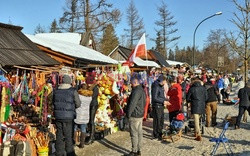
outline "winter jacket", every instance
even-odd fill
[[[219,98],[220,98],[218,89],[210,83],[206,83],[205,86],[206,90],[207,88],[207,92],[208,98],[206,102],[208,103],[209,102],[221,101],[220,100]]]
[[[79,95],[81,103],[81,106],[80,107],[76,109],[76,119],[73,121],[77,124],[87,124],[89,121],[89,111],[90,103],[92,99],[92,97],[90,97]]]
[[[80,106],[80,100],[77,91],[68,84],[61,84],[58,89],[54,91],[53,100],[54,111],[55,119],[58,120],[73,120],[75,117],[75,108],[81,107]]]
[[[97,84],[93,89],[93,91],[92,100],[90,104],[90,108],[93,109],[98,107],[98,100],[97,100],[99,93],[99,88]]]
[[[146,102],[146,95],[141,85],[139,85],[133,88],[131,93],[129,97],[127,108],[127,114],[126,114],[128,118],[132,117],[137,118],[142,118],[144,114],[144,109]]]
[[[220,78],[217,83],[217,87],[220,89],[223,89],[224,87],[224,82],[223,78]]]
[[[182,89],[182,99],[185,100],[186,98],[186,89],[187,85],[185,80],[184,82],[183,82],[180,84]]]
[[[187,95],[187,101],[190,102],[191,102],[191,113],[194,114],[205,114],[205,103],[207,100],[207,92],[205,87],[201,85],[201,82],[199,81],[198,81],[194,82],[194,83],[189,90],[188,94]]]
[[[168,92],[169,100],[169,101],[171,105],[169,106],[167,106],[168,111],[170,112],[179,111],[182,107],[182,86],[181,88],[180,84],[176,83],[177,84],[173,84],[170,88]]]
[[[245,88],[241,88],[238,93],[238,98],[240,99],[239,102],[239,106],[244,106],[249,107],[250,105],[250,88],[248,87],[243,87]]]
[[[167,100],[164,94],[164,86],[161,86],[159,83],[159,81],[155,81],[152,86],[151,95],[152,93],[152,104],[153,108],[155,106],[163,106],[165,100],[166,102]]]

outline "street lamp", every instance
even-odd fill
[[[204,19],[199,23],[195,29],[193,36],[193,54],[192,59],[193,57],[192,62],[193,68],[194,70],[195,60],[195,35],[198,28],[201,24],[202,23],[207,20],[215,16],[220,15],[222,14],[221,10],[220,12],[218,12]]]

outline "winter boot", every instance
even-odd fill
[[[80,140],[79,148],[84,148],[85,140],[86,135],[83,131],[82,133],[81,131]]]
[[[202,139],[201,135],[196,135],[198,136],[194,139],[197,141],[201,141]]]

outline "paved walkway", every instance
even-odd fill
[[[210,153],[213,148],[214,143],[210,143],[209,140],[212,137],[218,137],[222,130],[223,126],[223,120],[227,113],[228,114],[233,116],[238,114],[238,108],[231,105],[218,104],[218,109],[217,120],[218,124],[216,128],[210,127],[205,129],[205,134],[204,134],[201,142],[195,141],[192,132],[185,135],[178,141],[174,143],[161,142],[156,140],[152,140],[152,119],[150,119],[144,123],[143,130],[143,141],[142,156],[164,156],[168,155],[172,156],[176,155],[181,156],[205,156],[210,155]],[[76,148],[76,152],[78,156],[120,156],[129,153],[131,149],[131,142],[130,137],[128,132],[120,131],[107,136],[103,140],[96,141],[91,145],[85,146],[85,148],[83,149]],[[230,127],[226,133],[227,136],[230,140],[235,155],[248,156],[250,155],[250,123],[242,123],[242,128],[238,130],[234,130],[234,127]],[[221,156],[226,156],[226,152],[221,144],[216,153]],[[165,112],[166,118],[169,115]],[[168,122],[164,123],[168,125]]]

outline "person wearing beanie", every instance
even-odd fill
[[[166,77],[162,75],[160,75],[158,79],[152,84],[151,95],[152,93],[152,105],[153,123],[153,136],[156,140],[158,138],[160,141],[162,138],[162,131],[164,123],[164,105],[170,105],[170,104],[165,96],[164,87],[164,86],[167,82]]]
[[[169,78],[170,88],[168,92],[169,100],[169,101],[171,105],[167,106],[167,108],[169,112],[169,118],[170,124],[175,116],[176,118],[176,116],[182,109],[182,88],[180,84],[178,83],[177,82],[176,78],[173,76],[170,80]]]
[[[62,79],[62,83],[58,88],[58,89],[54,91],[53,96],[53,101],[54,111],[56,130],[57,128],[56,135],[56,155],[60,156],[65,155],[65,151],[67,156],[75,156],[75,153],[73,144],[74,122],[76,112],[75,111],[76,108],[80,107],[81,103],[80,100],[79,95],[75,89],[71,85],[71,80],[70,76],[66,75],[64,75]]]
[[[201,139],[200,122],[200,116],[203,114],[205,114],[205,104],[207,100],[208,94],[207,96],[207,91],[205,87],[201,85],[202,81],[198,78],[195,78],[191,87],[188,92],[187,97],[187,102],[190,102],[191,104],[191,115],[192,113],[194,117],[195,127],[195,140],[200,141],[201,141],[202,137]]]
[[[240,124],[242,116],[246,110],[250,113],[250,80],[246,83],[245,87],[240,89],[238,93],[239,103],[239,111],[238,116],[236,122],[235,129],[239,129],[240,128]]]
[[[208,127],[213,126],[213,127],[217,125],[216,119],[217,113],[217,105],[220,100],[220,95],[218,90],[215,85],[212,84],[211,80],[205,83],[205,89],[206,87],[208,97],[206,103],[206,127]],[[211,121],[212,118],[212,123]],[[212,116],[211,114],[212,112]]]

